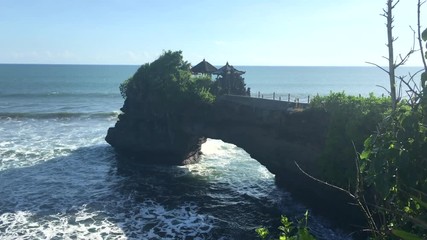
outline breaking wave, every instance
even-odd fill
[[[120,93],[116,92],[116,93],[81,93],[59,92],[53,91],[51,92],[29,93],[12,93],[0,92],[0,98],[8,98],[25,99],[46,98],[59,98],[63,97],[76,98],[86,98],[84,99],[93,98],[114,98],[121,97]]]
[[[97,119],[113,119],[117,118],[120,113],[119,111],[115,111],[111,112],[97,112],[93,113],[89,112],[0,112],[0,119],[15,119],[13,120],[20,119],[70,119],[74,118]]]

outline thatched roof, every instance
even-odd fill
[[[213,74],[218,75],[224,75],[228,73],[229,75],[229,73],[233,73],[241,75],[245,73],[245,71],[241,71],[236,69],[227,62],[226,65],[217,70],[218,71],[213,72]]]
[[[217,68],[212,65],[208,62],[203,59],[204,60],[195,66],[191,68],[191,70],[193,73],[197,73],[210,74],[218,70],[217,69]]]

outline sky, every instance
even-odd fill
[[[75,64],[134,64],[138,65],[153,61],[166,50],[181,50],[185,59],[194,65],[205,59],[215,65],[223,65],[227,62],[233,65],[282,66],[368,66],[367,62],[374,62],[380,65],[388,65],[383,56],[387,56],[385,18],[380,16],[387,0],[207,0],[10,0],[0,0],[0,63]],[[417,0],[401,0],[395,10],[395,22],[394,35],[399,38],[395,43],[395,53],[406,54],[413,44],[413,34],[409,26],[416,27],[417,18],[416,9]],[[411,66],[421,66],[421,55],[417,52],[407,64]],[[422,9],[427,17],[426,4]]]

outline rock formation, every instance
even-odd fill
[[[201,145],[205,140],[205,138],[184,131],[181,124],[183,120],[180,115],[175,115],[171,116],[165,115],[157,115],[148,111],[144,111],[141,107],[126,100],[123,108],[124,114],[120,115],[115,127],[109,129],[105,140],[116,149],[121,154],[142,163],[153,163],[177,165],[187,164],[196,162],[199,158]]]
[[[242,148],[274,174],[279,185],[283,186],[306,202],[317,205],[335,218],[344,217],[343,220],[352,220],[340,213],[345,211],[353,216],[360,224],[361,214],[356,207],[348,205],[352,200],[345,194],[314,181],[306,176],[296,167],[295,162],[308,172],[316,176],[316,161],[322,152],[329,126],[328,114],[324,111],[311,109],[302,111],[294,111],[292,103],[238,96],[218,96],[214,102],[210,102],[198,95],[181,89],[192,89],[193,83],[182,78],[183,73],[175,67],[161,71],[167,78],[176,79],[170,83],[164,81],[165,77],[158,77],[152,73],[152,69],[156,69],[156,62],[142,67],[124,89],[127,97],[115,127],[109,129],[105,140],[120,153],[135,163],[155,163],[176,165],[193,163],[199,159],[201,144],[208,138],[220,139],[226,142],[232,143]],[[147,81],[147,77],[154,78],[154,82]],[[190,68],[181,62],[180,67]],[[161,88],[152,87],[161,85]]]

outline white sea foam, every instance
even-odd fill
[[[114,161],[114,153],[106,148],[103,139],[107,126],[105,122],[97,126],[90,122],[71,122],[65,121],[53,122],[39,121],[22,122],[12,121],[1,127],[18,127],[18,131],[8,132],[8,138],[0,143],[1,164],[0,179],[0,239],[174,239],[181,238],[206,239],[214,225],[214,220],[208,215],[199,213],[199,208],[194,202],[184,202],[177,206],[166,206],[153,200],[136,201],[136,192],[124,193],[114,190],[118,186],[127,185],[125,177],[110,174],[115,171],[112,165]],[[88,128],[86,124],[92,124],[93,128]]]
[[[34,221],[34,218],[37,218],[36,214],[29,212],[19,212],[0,215],[0,238],[3,239],[82,239],[104,239],[107,237],[114,237],[114,239],[126,239],[122,230],[116,224],[106,220],[100,221],[89,221],[82,223],[77,221],[73,221],[73,217],[78,218],[85,218],[86,213],[83,211],[76,212],[75,216],[60,214],[49,216],[48,219],[40,221]]]
[[[203,157],[201,163],[187,166],[190,171],[194,174],[206,177],[211,181],[224,182],[238,194],[244,194],[259,198],[269,196],[275,190],[274,176],[263,166],[259,164],[256,160],[251,158],[249,154],[242,149],[232,144],[224,143],[223,141],[214,139],[208,139],[202,146]]]
[[[142,202],[135,201],[135,196],[133,192],[129,195],[111,191],[111,185],[101,186],[102,190],[94,193],[97,183],[85,178],[79,183],[80,187],[75,186],[71,188],[67,185],[62,193],[51,184],[62,186],[66,183],[75,185],[80,174],[73,174],[62,179],[57,179],[49,184],[51,189],[55,189],[56,194],[46,195],[43,189],[28,189],[19,181],[9,180],[6,184],[16,182],[15,187],[4,188],[7,198],[0,200],[0,206],[7,205],[0,213],[0,239],[16,239],[17,237],[25,239],[115,239],[178,239],[193,238],[206,239],[214,225],[214,220],[210,216],[198,213],[199,207],[190,201],[171,208],[148,198]],[[39,188],[43,188],[41,184],[48,182],[49,178],[30,176],[22,181],[26,181],[32,179]],[[85,185],[89,190],[82,194],[93,194],[85,199],[73,192],[73,188],[82,189]],[[23,210],[11,211],[7,210],[14,201],[13,208]],[[96,177],[101,173],[95,172]],[[87,185],[83,182],[92,182]],[[49,172],[52,168],[45,170]],[[34,188],[30,184],[29,188]]]
[[[284,198],[274,185],[274,176],[237,146],[217,140],[209,139],[202,147],[204,155],[200,163],[178,168],[150,166],[151,171],[162,174],[158,176],[140,176],[134,180],[132,175],[118,175],[113,150],[106,146],[103,139],[106,129],[113,123],[106,121],[94,121],[87,119],[80,121],[61,120],[3,121],[0,127],[0,133],[6,137],[0,140],[0,239],[212,239],[233,239],[229,234],[211,236],[221,228],[226,228],[233,223],[234,228],[244,232],[246,219],[236,219],[227,212],[241,211],[240,207],[248,205],[248,200],[272,206],[276,205]],[[178,181],[199,181],[188,190],[178,188],[187,187],[185,183],[169,194],[168,182],[162,182],[161,176],[169,176],[173,182]],[[187,194],[192,195],[194,191],[208,191],[189,199],[183,199]],[[199,197],[212,199],[207,207]],[[215,211],[216,205],[226,211]],[[139,190],[140,186],[151,191]],[[177,200],[170,200],[179,196]],[[257,222],[257,218],[250,220]]]
[[[105,144],[103,138],[108,127],[109,123],[92,121],[91,120],[73,121],[68,120],[60,121],[54,119],[52,120],[31,120],[27,121],[5,120],[1,120],[0,134],[2,137],[0,140],[0,171],[10,168],[26,167],[55,158],[60,156],[64,156],[77,149],[83,146],[88,146],[96,144]]]

